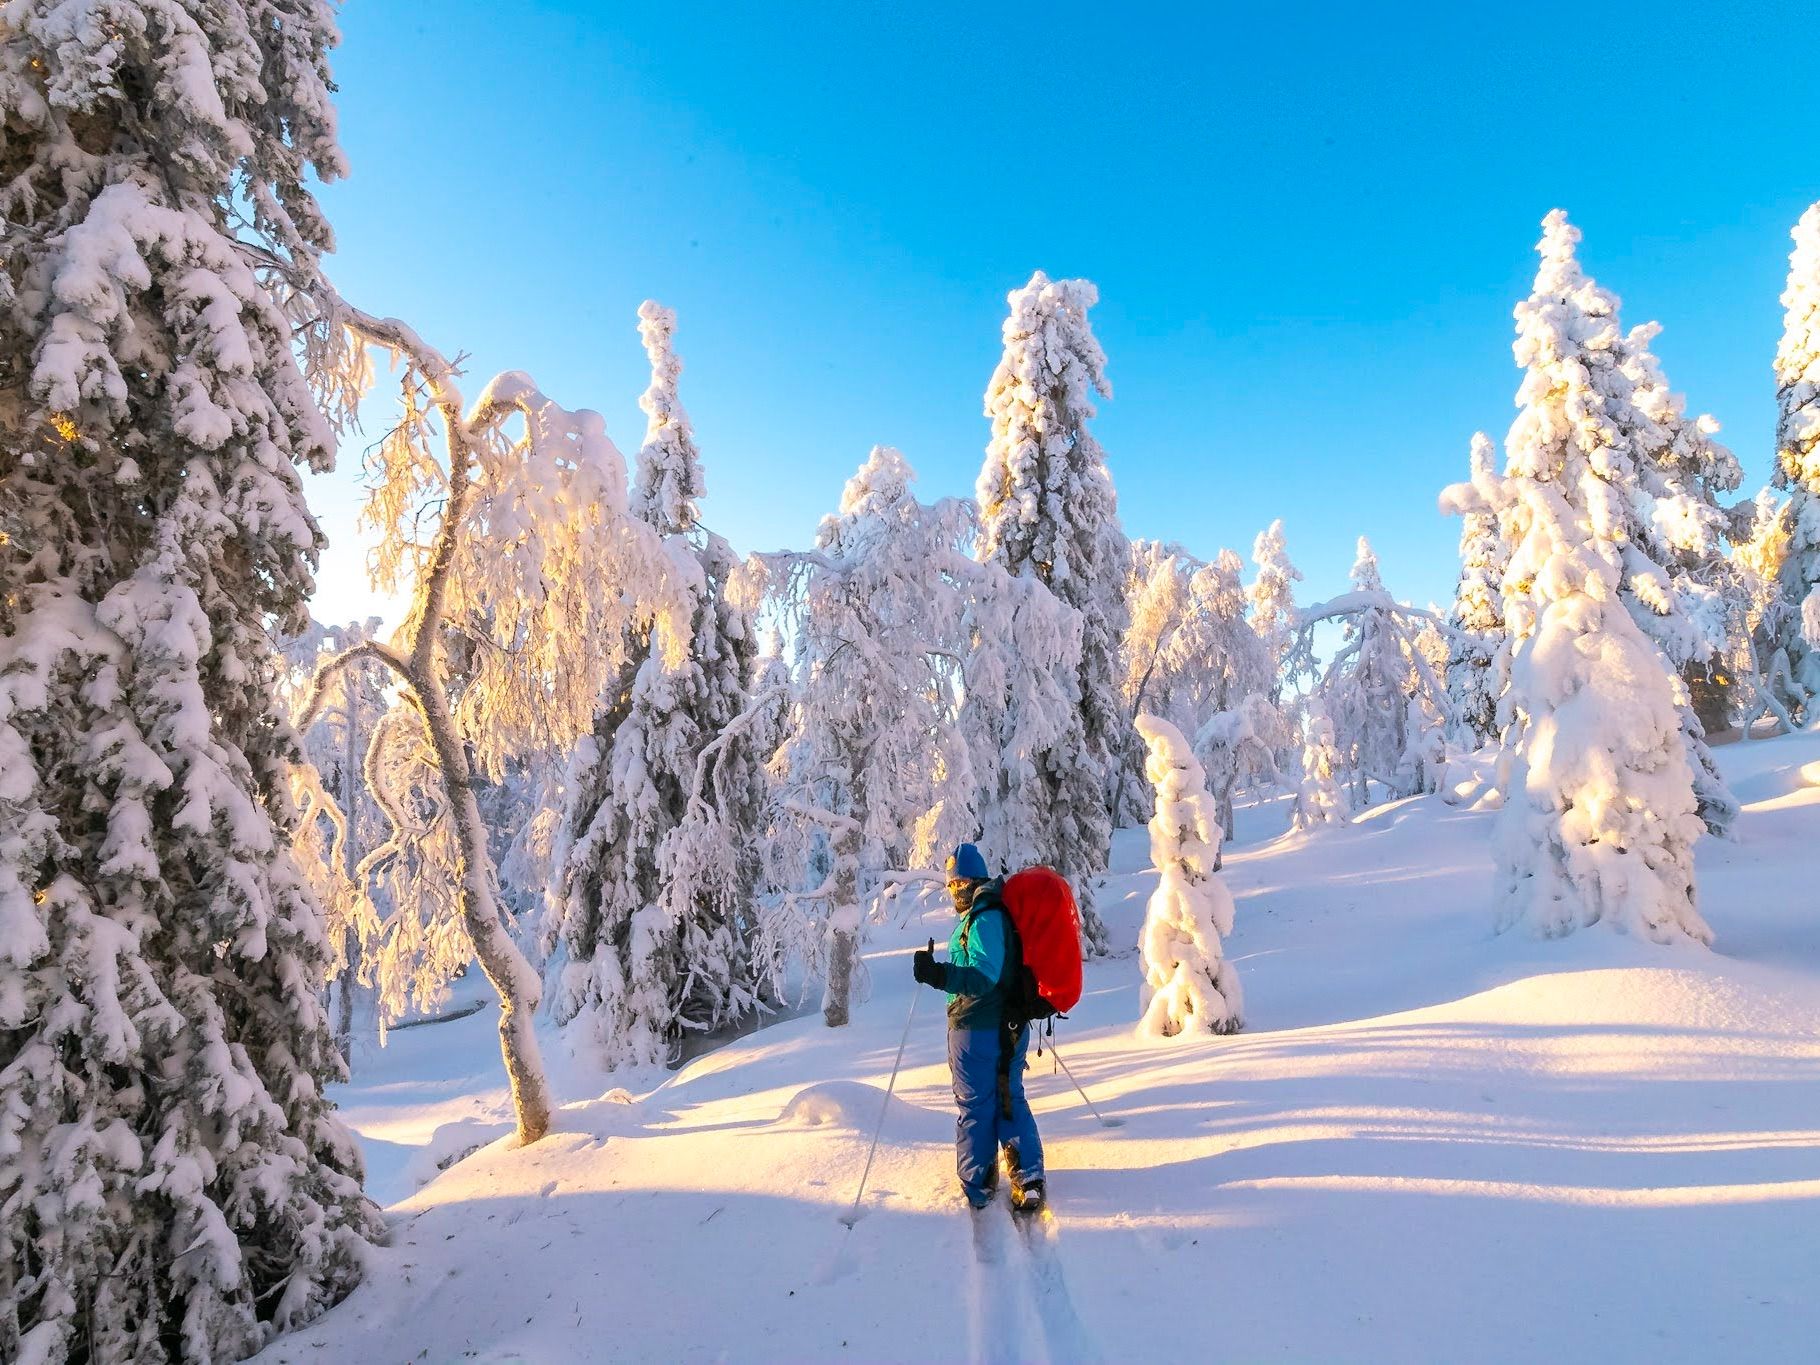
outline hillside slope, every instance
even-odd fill
[[[1811,1270],[1820,1259],[1820,791],[1801,772],[1820,760],[1820,734],[1723,750],[1745,810],[1739,842],[1701,847],[1702,909],[1719,935],[1718,952],[1659,948],[1595,929],[1555,943],[1490,935],[1489,815],[1420,798],[1373,810],[1355,826],[1310,837],[1273,834],[1281,815],[1247,810],[1225,875],[1239,902],[1233,941],[1250,1015],[1241,1035],[1157,1044],[1136,1039],[1136,953],[1091,965],[1086,1000],[1057,1033],[1072,1071],[1118,1128],[1101,1128],[1045,1057],[1029,1083],[1048,1146],[1055,1219],[1022,1242],[1001,1210],[976,1231],[954,1192],[951,1110],[936,997],[920,1002],[861,1221],[843,1229],[910,1001],[909,948],[947,929],[935,910],[876,932],[868,958],[875,989],[849,1029],[829,1031],[813,1016],[759,1031],[631,1095],[565,1066],[557,1131],[528,1151],[496,1142],[409,1193],[436,1154],[499,1131],[503,1099],[488,1015],[397,1036],[340,1098],[363,1136],[396,1231],[363,1287],[327,1318],[269,1348],[264,1361],[856,1360],[880,1361],[1290,1358],[1441,1360],[1810,1358],[1820,1323]],[[1151,878],[1142,831],[1125,831],[1104,901],[1117,941],[1131,944]]]

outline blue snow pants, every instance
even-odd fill
[[[1044,1161],[1041,1140],[1023,1088],[1030,1027],[1017,1030],[1014,1044],[1002,1028],[977,1030],[950,1028],[948,1035],[948,1051],[954,1094],[958,1105],[957,1160],[959,1179],[969,1200],[977,1205],[985,1203],[996,1184],[996,1161],[999,1147],[1013,1148],[1018,1184],[1043,1179]],[[1001,1038],[1012,1051],[1001,1092]]]

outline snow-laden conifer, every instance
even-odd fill
[[[824,519],[813,550],[754,556],[751,587],[762,589],[794,639],[794,687],[785,736],[776,759],[776,835],[767,856],[778,891],[761,915],[757,945],[759,964],[777,990],[794,960],[824,981],[823,1014],[830,1027],[847,1024],[860,970],[857,951],[866,913],[876,902],[891,868],[937,869],[945,852],[976,829],[975,781],[958,722],[958,673],[967,599],[960,583],[975,567],[960,550],[971,529],[967,505],[951,499],[925,506],[910,491],[915,473],[898,450],[877,446],[845,487],[838,514]]]
[[[1280,743],[1279,726],[1266,698],[1275,678],[1265,645],[1246,619],[1246,596],[1240,581],[1242,562],[1234,551],[1223,549],[1212,563],[1202,563],[1177,546],[1138,541],[1134,546],[1128,596],[1130,624],[1124,639],[1122,693],[1132,714],[1151,713],[1195,738],[1197,756],[1209,761],[1200,739],[1210,724],[1220,733],[1223,756],[1254,771],[1274,770],[1274,762],[1254,763]],[[1149,793],[1142,740],[1134,733],[1138,751],[1127,760],[1127,786]],[[1221,804],[1220,821],[1230,836],[1230,807]],[[1239,767],[1230,766],[1226,776],[1236,781]],[[1246,708],[1247,698],[1259,698],[1259,703]]]
[[[1295,830],[1310,830],[1323,825],[1348,823],[1351,813],[1349,804],[1339,781],[1341,762],[1334,726],[1318,695],[1311,698],[1306,708],[1303,727],[1304,741],[1301,757],[1301,776],[1292,805],[1291,824]]]
[[[1080,721],[1079,753],[1051,755],[1037,765],[1049,790],[1028,797],[1051,812],[1043,859],[1069,879],[1081,904],[1084,936],[1093,952],[1105,950],[1105,931],[1092,905],[1096,879],[1107,868],[1119,763],[1128,745],[1131,721],[1119,697],[1119,643],[1126,624],[1124,597],[1130,548],[1117,517],[1116,496],[1103,451],[1090,430],[1095,395],[1110,396],[1104,357],[1087,319],[1098,292],[1088,280],[1051,280],[1040,271],[1008,297],[1010,312],[1003,326],[1004,353],[986,392],[985,408],[993,433],[977,486],[981,523],[978,556],[1018,576],[1034,577],[1081,616],[1081,650],[1077,666]],[[1097,785],[1101,813],[1095,816],[1087,789]]]
[[[1255,537],[1252,560],[1258,571],[1248,592],[1253,628],[1264,644],[1270,662],[1272,679],[1271,701],[1280,701],[1283,689],[1295,686],[1290,654],[1296,638],[1298,618],[1293,585],[1304,577],[1290,560],[1286,548],[1283,521],[1279,518]]]
[[[1164,686],[1172,646],[1180,625],[1188,615],[1188,579],[1198,562],[1178,545],[1140,539],[1131,543],[1125,592],[1127,626],[1121,641],[1121,693],[1127,709],[1135,716],[1150,710],[1164,714],[1165,709],[1151,704],[1155,692]],[[1150,791],[1145,769],[1147,746],[1134,727],[1121,758],[1120,787],[1117,809],[1120,821],[1128,820],[1148,802]]]
[[[1735,538],[1729,554],[1745,594],[1745,628],[1750,644],[1751,673],[1737,720],[1741,738],[1750,739],[1754,725],[1767,713],[1786,731],[1792,729],[1810,694],[1796,679],[1790,648],[1802,646],[1799,604],[1784,594],[1784,573],[1793,533],[1788,503],[1767,487],[1760,489],[1750,505],[1748,529]]]
[[[1334,730],[1337,755],[1352,788],[1354,809],[1371,803],[1370,783],[1375,781],[1395,798],[1433,790],[1438,767],[1433,745],[1451,718],[1450,699],[1427,641],[1441,626],[1434,613],[1398,604],[1384,588],[1376,557],[1367,539],[1360,536],[1352,574],[1353,592],[1299,614],[1297,655],[1312,654],[1312,627],[1324,621],[1342,622],[1342,642],[1327,663],[1315,692]]]
[[[333,1303],[353,1285],[380,1220],[360,1191],[361,1157],[322,1091],[343,1069],[318,995],[330,953],[318,907],[285,846],[287,766],[297,747],[278,700],[273,630],[301,631],[321,537],[304,503],[296,466],[329,467],[335,440],[294,359],[292,322],[255,261],[282,255],[296,289],[311,290],[331,235],[304,181],[341,173],[325,54],[336,37],[328,5],[227,0],[204,7],[120,0],[102,6],[23,0],[0,11],[0,618],[0,1360],[33,1364],[236,1360]]]
[[[698,501],[706,489],[701,460],[677,387],[682,367],[673,345],[675,313],[648,300],[639,310],[640,330],[653,373],[641,402],[648,419],[632,500],[632,513],[656,532],[691,593],[686,650],[672,661],[653,648],[648,624],[635,625],[626,663],[610,685],[567,783],[553,894],[558,942],[554,1015],[605,1067],[654,1065],[671,1059],[685,1030],[708,1031],[735,1020],[754,1006],[742,917],[752,904],[754,864],[746,843],[758,818],[750,772],[761,760],[736,734],[716,742],[745,706],[745,686],[757,646],[751,622],[726,591],[737,561],[726,541],[701,527]]]
[[[1470,451],[1470,479],[1444,494],[1443,508],[1463,516],[1459,545],[1461,568],[1450,620],[1459,633],[1451,643],[1446,666],[1447,690],[1463,738],[1471,748],[1497,738],[1496,705],[1505,685],[1509,658],[1504,639],[1501,585],[1508,552],[1500,530],[1497,510],[1499,484],[1494,443],[1484,432],[1474,433]]]
[[[1650,346],[1661,327],[1652,322],[1630,329],[1619,345],[1620,366],[1632,386],[1629,405],[1638,451],[1632,485],[1623,491],[1623,596],[1635,619],[1676,672],[1680,726],[1693,770],[1700,815],[1711,833],[1727,834],[1739,812],[1706,743],[1706,726],[1730,724],[1738,676],[1748,668],[1747,592],[1728,554],[1725,539],[1730,518],[1718,495],[1735,491],[1743,476],[1737,460],[1715,437],[1719,424],[1708,415],[1688,419],[1683,398],[1672,391]]]
[[[1140,995],[1141,1031],[1158,1037],[1238,1031],[1242,1021],[1242,997],[1236,971],[1224,955],[1222,939],[1233,931],[1234,902],[1215,871],[1223,837],[1201,765],[1181,732],[1165,720],[1141,714],[1135,724],[1149,748],[1147,774],[1154,788],[1154,813],[1149,823],[1152,862],[1160,877],[1148,903],[1139,943],[1144,981]]]
[[[990,867],[1006,873],[1052,859],[1056,828],[1073,829],[1092,819],[1091,783],[1076,769],[1085,762],[1078,697],[1078,673],[1072,665],[1080,650],[1081,614],[1061,602],[1034,577],[1011,575],[995,563],[977,564],[965,576],[962,634],[964,690],[959,722],[977,784],[977,842]],[[1083,801],[1082,814],[1060,809],[1032,793],[1055,794],[1056,801]]]
[[[1520,411],[1507,440],[1511,559],[1504,580],[1504,618],[1514,646],[1510,681],[1500,719],[1514,727],[1515,763],[1496,842],[1501,924],[1555,936],[1599,921],[1661,941],[1711,938],[1695,907],[1692,849],[1699,832],[1692,772],[1680,731],[1675,680],[1623,601],[1625,490],[1635,486],[1640,448],[1613,297],[1584,276],[1574,255],[1578,234],[1558,209],[1546,217],[1535,292],[1516,308]]]
[[[1775,359],[1778,408],[1774,486],[1789,494],[1785,520],[1787,543],[1782,555],[1781,586],[1785,607],[1778,615],[1775,647],[1785,650],[1791,667],[1794,697],[1805,711],[1820,692],[1820,652],[1802,632],[1802,616],[1820,608],[1820,498],[1820,202],[1809,207],[1791,232],[1794,241],[1786,287],[1780,299],[1785,308],[1784,329]]]

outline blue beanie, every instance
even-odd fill
[[[963,843],[957,847],[948,862],[948,871],[952,877],[986,881],[990,874],[985,860],[975,845],[971,843]]]

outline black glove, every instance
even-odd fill
[[[916,951],[913,957],[913,976],[917,983],[945,990],[947,971],[946,965],[936,962],[934,955],[934,943],[932,937],[926,949]]]

